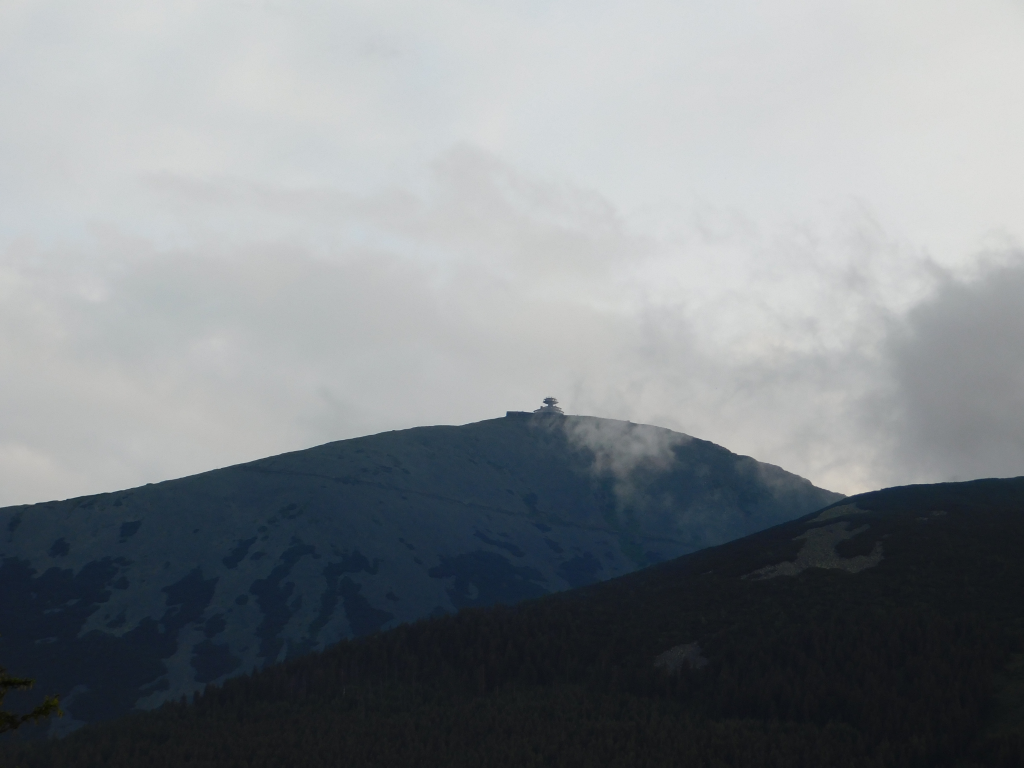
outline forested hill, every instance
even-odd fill
[[[286,766],[516,766],[762,766],[785,768],[1021,766],[1024,758],[1024,478],[896,488],[865,494],[767,531],[596,585],[507,607],[467,610],[352,641],[210,688],[198,699],[83,730],[61,741],[9,749],[0,756],[0,766],[31,768],[282,768]]]
[[[598,581],[800,516],[839,497],[783,470],[670,430],[604,419],[511,413],[509,417],[456,427],[426,427],[343,441],[185,478],[115,493],[0,510],[0,665],[36,678],[38,690],[62,695],[67,717],[52,724],[57,732],[192,693],[236,673],[435,613],[525,599]]]

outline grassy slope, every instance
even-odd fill
[[[487,765],[921,766],[1020,765],[1024,759],[1022,639],[1024,629],[1024,478],[889,489],[857,497],[855,514],[816,521],[816,515],[602,584],[506,608],[465,611],[332,648],[211,689],[193,705],[174,705],[105,726],[91,727],[59,743],[7,750],[0,766],[86,766]],[[799,559],[804,534],[826,528],[855,534],[836,544],[833,565],[871,554],[881,542],[882,562],[857,573],[819,568],[765,580],[744,578],[758,569]],[[698,642],[708,666],[669,674],[653,664],[658,655],[676,645]]]

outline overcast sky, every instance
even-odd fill
[[[683,431],[797,472],[830,489],[850,493],[900,483],[1024,474],[1024,42],[1024,4],[1018,0],[756,0],[600,2],[221,1],[163,2],[6,0],[0,3],[0,504],[31,502],[130,487],[348,437],[413,426],[476,421],[559,397],[567,412],[628,419]]]

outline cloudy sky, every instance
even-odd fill
[[[629,419],[681,430],[800,473],[822,486],[849,493],[896,483],[1024,474],[1024,141],[1024,4],[1017,0],[530,1],[168,0],[4,0],[0,19],[0,504],[31,502],[133,486],[339,439],[391,429],[492,418],[557,395],[568,412]]]

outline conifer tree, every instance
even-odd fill
[[[5,668],[0,667],[0,733],[15,730],[27,722],[34,722],[48,717],[53,714],[64,715],[59,706],[59,700],[57,696],[46,697],[42,703],[26,714],[18,714],[8,711],[3,707],[4,698],[9,691],[30,689],[34,683],[32,679],[14,677],[9,674]]]

